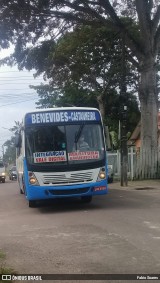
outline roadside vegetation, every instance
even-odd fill
[[[3,274],[7,275],[16,274],[16,272],[11,268],[6,266],[6,262],[5,259],[6,261],[6,256],[4,252],[0,250],[0,275],[5,275]],[[13,281],[9,281],[5,280],[6,283],[7,282],[11,282]],[[0,282],[4,282],[4,281],[1,280],[1,277],[0,280]]]

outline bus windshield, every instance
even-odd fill
[[[33,165],[41,165],[45,164],[55,166],[59,165],[78,164],[84,164],[92,162],[96,162],[104,159],[105,151],[103,138],[102,129],[101,125],[97,123],[87,123],[76,124],[66,125],[31,125],[26,127],[25,132],[26,156],[28,164]]]

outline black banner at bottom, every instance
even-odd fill
[[[160,280],[160,274],[23,274],[11,275],[7,274],[5,275],[0,274],[0,280],[1,282],[10,281],[17,281],[15,280],[23,281],[31,281],[55,280],[81,280],[85,281],[86,280],[92,280],[90,281],[99,280]]]

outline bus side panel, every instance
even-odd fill
[[[28,198],[29,191],[31,186],[29,186],[28,171],[26,159],[25,157],[23,161],[23,166],[24,170],[23,179],[25,189],[25,193],[27,200]]]

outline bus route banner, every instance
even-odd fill
[[[85,121],[93,122],[97,121],[96,122],[100,121],[101,118],[99,112],[97,111],[92,110],[84,111],[72,111],[68,110],[64,111],[62,110],[58,110],[60,111],[50,111],[27,113],[25,117],[25,121],[26,125],[39,124],[46,124],[57,123],[61,123],[66,122],[64,123],[82,122],[87,122]]]
[[[17,281],[34,281],[53,280],[51,281],[58,280],[62,280],[60,281],[67,280],[71,281],[74,280],[89,280],[91,281],[98,280],[144,280],[148,281],[149,280],[160,280],[160,274],[21,274],[17,275],[11,274],[13,275],[5,274],[0,274],[0,282],[6,282],[12,281],[10,282]]]

